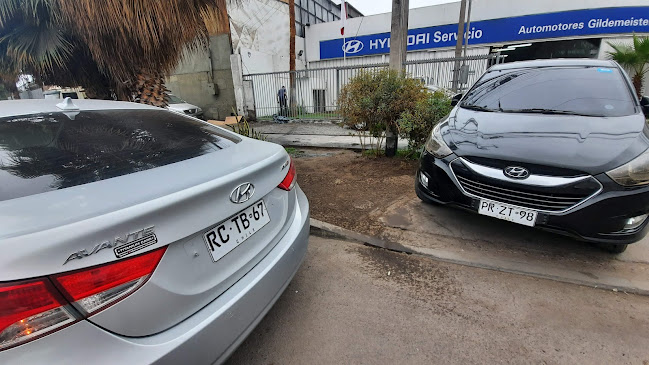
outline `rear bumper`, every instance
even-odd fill
[[[595,176],[604,188],[600,193],[573,209],[561,214],[539,213],[535,227],[544,230],[569,236],[584,241],[603,243],[630,244],[643,238],[649,230],[649,218],[635,230],[628,232],[622,230],[627,219],[649,212],[649,188],[629,189],[623,189],[609,179],[606,174]],[[421,159],[420,168],[417,173],[415,188],[417,195],[423,200],[460,207],[477,213],[479,200],[463,193],[451,172],[449,164],[455,157],[437,159],[429,154],[424,154]],[[424,173],[429,179],[429,186],[424,186],[420,180],[420,173]]]
[[[308,200],[296,184],[297,202],[294,221],[284,236],[262,261],[223,294],[198,312],[170,329],[149,337],[131,338],[113,334],[87,321],[81,321],[61,331],[24,345],[0,353],[0,363],[95,364],[183,364],[207,364],[223,362],[258,324],[286,288],[301,264],[306,252],[310,230]]]

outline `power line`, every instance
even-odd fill
[[[280,9],[281,5],[275,9],[272,13],[270,13],[268,17],[256,27],[253,31],[255,31],[260,27],[269,19]]]
[[[256,11],[252,10],[249,11],[255,16],[255,18],[250,20],[242,25],[242,33],[244,29],[245,30],[248,31],[249,26],[250,28],[256,24],[254,23],[259,23],[259,24],[255,30],[259,28],[268,18],[261,21],[262,18],[264,18],[264,15],[260,15]],[[271,5],[273,3],[269,1],[270,2],[263,4],[265,5],[275,10],[275,11],[279,9],[282,5],[280,3],[279,5],[280,1],[275,1],[279,4],[277,8]],[[249,35],[251,35],[250,32]]]

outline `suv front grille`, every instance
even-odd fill
[[[551,187],[544,187],[527,185],[523,182],[511,182],[499,180],[478,174],[465,166],[461,161],[457,160],[451,163],[451,167],[460,185],[465,192],[476,197],[547,212],[560,212],[568,210],[588,199],[601,189],[601,185],[592,177],[567,185]]]

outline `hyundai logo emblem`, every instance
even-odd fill
[[[513,179],[523,179],[527,178],[530,174],[529,170],[525,168],[516,166],[509,166],[504,169],[504,175]]]
[[[351,40],[346,42],[345,42],[342,47],[344,53],[349,54],[354,54],[360,52],[363,48],[364,46],[362,42],[358,40]]]
[[[230,200],[234,203],[238,204],[243,203],[247,201],[251,198],[254,193],[254,186],[250,183],[243,183],[235,188],[230,195]]]

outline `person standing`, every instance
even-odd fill
[[[280,108],[280,115],[285,116],[287,115],[287,94],[285,86],[282,86],[279,90],[277,94],[278,104],[279,102]]]

